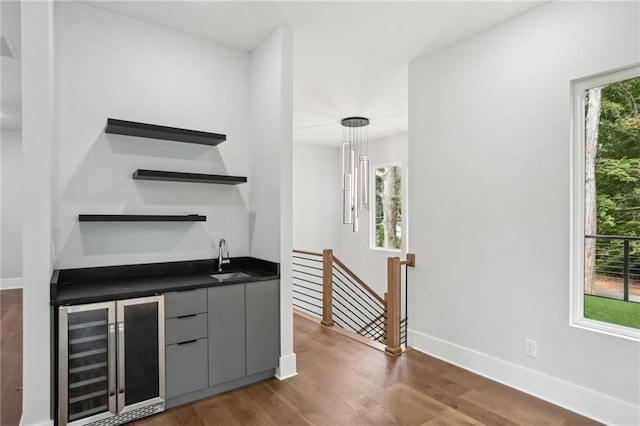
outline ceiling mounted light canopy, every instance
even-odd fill
[[[350,117],[346,118],[344,118],[341,122],[342,126],[350,128],[355,128],[368,126],[370,123],[369,119],[362,117]]]
[[[343,224],[351,224],[353,232],[358,231],[358,211],[369,211],[369,188],[368,131],[369,119],[362,117],[348,117],[341,120],[343,128],[342,151],[342,196]]]

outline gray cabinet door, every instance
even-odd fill
[[[209,387],[240,378],[245,376],[245,284],[238,284],[208,288],[208,326],[209,332],[208,336],[209,346]]]
[[[205,388],[207,387],[207,338],[166,346],[166,392],[167,398],[169,398]]]
[[[278,367],[280,349],[280,311],[279,280],[246,283],[246,374],[250,375]]]

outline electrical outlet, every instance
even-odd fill
[[[525,340],[525,354],[532,357],[537,357],[537,341],[527,338]]]

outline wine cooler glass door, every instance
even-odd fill
[[[60,422],[63,426],[69,422],[79,424],[112,416],[116,413],[115,384],[115,303],[98,303],[94,304],[61,308],[59,316],[60,324],[60,366],[59,373]]]
[[[164,305],[162,296],[149,297],[127,300],[117,301],[118,355],[118,412],[125,412],[165,400],[165,393],[164,372],[165,368],[164,355]]]

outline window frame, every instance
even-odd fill
[[[592,319],[584,318],[584,297],[585,201],[585,123],[586,93],[588,89],[603,86],[625,80],[640,77],[640,63],[571,81],[571,156],[570,171],[571,175],[570,232],[570,256],[572,263],[570,270],[570,326],[593,331],[617,337],[640,342],[640,330],[633,328]]]
[[[406,239],[405,214],[406,210],[405,181],[405,172],[404,167],[401,161],[392,161],[373,166],[370,171],[371,175],[370,182],[370,192],[372,201],[370,211],[369,242],[370,240],[369,249],[377,251],[395,253],[401,253],[404,251],[403,247],[408,247],[405,245]],[[377,169],[390,166],[396,166],[400,168],[401,187],[400,191],[402,214],[401,243],[398,249],[394,248],[380,247],[376,246],[376,175],[375,173]]]

